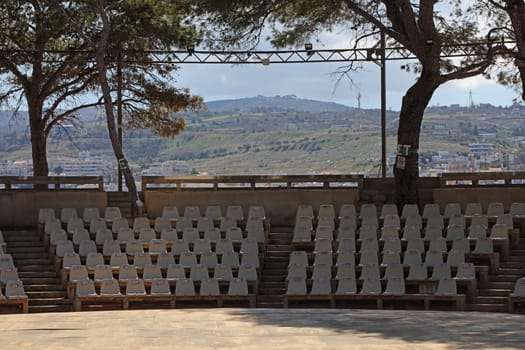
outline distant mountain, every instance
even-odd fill
[[[13,111],[0,111],[0,133],[7,133],[13,131],[19,131],[27,129],[27,124],[28,116],[27,111],[19,111],[15,116]]]
[[[259,95],[259,96],[245,98],[226,100],[220,100],[207,102],[208,110],[215,112],[220,111],[230,111],[237,110],[245,112],[260,110],[290,110],[316,112],[335,112],[350,111],[355,108],[332,102],[328,102],[306,99],[299,98],[294,95],[277,96],[269,97]]]
[[[28,112],[24,110],[17,111],[16,117],[13,111],[7,111],[3,110],[5,111],[0,111],[0,133],[5,132],[25,130],[28,126]],[[82,122],[90,122],[104,118],[104,111],[102,108],[92,107],[82,109],[76,112],[76,115],[79,116]]]

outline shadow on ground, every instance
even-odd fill
[[[427,342],[433,342],[463,349],[478,349],[482,348],[499,349],[506,348],[525,349],[525,315],[516,315],[496,313],[407,311],[393,310],[317,310],[305,309],[267,310],[261,309],[253,310],[247,309],[237,310],[232,309],[229,314],[243,321],[275,326],[286,327],[325,328],[341,334],[348,333],[360,333],[364,336],[382,337],[386,339],[401,339],[410,343]]]

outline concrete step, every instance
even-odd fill
[[[33,292],[58,291],[64,291],[65,287],[63,285],[59,284],[50,284],[38,285],[34,284],[36,285],[24,285],[24,290],[27,292]]]
[[[52,261],[48,258],[33,258],[29,259],[23,259],[15,261],[15,264],[18,268],[19,266],[36,265],[48,265],[48,266],[52,265]]]
[[[266,289],[275,288],[285,288],[286,286],[286,285],[285,281],[274,281],[272,282],[266,281],[260,283],[260,288]]]
[[[266,253],[266,257],[275,257],[288,258],[289,260],[290,252],[286,251],[285,251],[267,251]]]
[[[42,252],[34,252],[14,253],[10,252],[10,253],[15,261],[25,260],[30,259],[49,259],[49,255],[48,252],[40,251]]]
[[[26,291],[26,293],[29,299],[53,299],[60,298],[62,299],[66,297],[66,292],[64,291]]]
[[[292,232],[273,232],[273,227],[271,232],[268,233],[268,238],[273,239],[289,241],[291,241],[293,234]]]
[[[269,302],[282,302],[284,297],[284,295],[280,294],[282,295],[270,295],[258,296],[258,301]]]
[[[43,265],[33,264],[21,265],[17,265],[18,272],[55,272],[55,269],[53,265],[49,264],[49,260],[48,263]]]
[[[509,257],[508,255],[506,262],[516,262],[525,263],[525,255],[510,255]]]
[[[56,272],[54,271],[22,271],[24,272],[19,271],[18,273],[20,278],[28,278],[51,277],[57,277]]]
[[[509,290],[507,289],[479,289],[478,292],[478,296],[486,296],[507,297],[509,294]]]
[[[8,248],[9,253],[12,255],[17,254],[32,253],[36,253],[45,252],[47,255],[47,250],[44,246],[40,245],[25,246],[19,247],[14,247],[10,245]]]
[[[14,244],[16,246],[17,241],[18,242],[41,242],[41,238],[40,235],[36,234],[29,234],[25,235],[13,235],[8,238],[3,237],[8,245]]]
[[[488,282],[488,283],[487,287],[490,289],[504,289],[513,290],[515,286],[515,282]]]
[[[285,282],[285,275],[269,275],[263,274],[261,279],[261,283],[272,282]]]
[[[263,260],[266,264],[266,262],[272,264],[281,264],[287,268],[288,268],[289,263],[289,259],[290,260],[288,256],[265,256]]]
[[[525,263],[524,262],[516,261],[505,261],[500,263],[500,267],[505,268],[512,268],[519,269],[523,268]]]
[[[467,304],[466,306],[466,310],[469,311],[490,312],[506,312],[509,310],[508,309],[507,305],[493,304]]]
[[[29,299],[29,306],[37,306],[52,305],[56,305],[71,304],[71,301],[70,301],[63,297],[56,297],[54,298],[41,298]]]
[[[60,278],[56,277],[34,277],[30,278],[21,278],[22,282],[23,280],[24,285],[32,285],[53,284],[61,284]]]
[[[257,304],[257,308],[263,308],[276,309],[283,308],[283,302],[259,302],[258,300]]]
[[[289,259],[289,255],[280,254],[282,253],[280,252],[279,252],[275,255],[268,255],[268,253],[265,257],[265,261],[281,262],[285,263],[289,263],[290,257]],[[272,253],[274,253],[273,251]]]
[[[489,276],[489,282],[514,282],[522,276],[519,275],[493,275]]]
[[[521,275],[521,269],[517,268],[504,268],[500,267],[498,270],[497,274],[500,275]]]
[[[29,306],[29,313],[46,313],[65,312],[69,312],[73,311],[72,309],[72,305],[66,304],[62,304],[60,305],[37,305]]]
[[[286,276],[287,274],[287,268],[282,268],[280,269],[265,269],[262,274],[264,276]]]
[[[24,247],[41,247],[43,246],[41,241],[18,241],[16,242],[11,242],[7,243],[7,250],[16,249]]]
[[[272,225],[271,229],[271,233],[274,234],[285,234],[292,235],[294,228],[293,226],[276,226]]]
[[[288,264],[287,263],[277,262],[269,262],[265,261],[264,267],[265,265],[265,270],[271,269],[286,270],[288,266]]]
[[[475,303],[478,304],[507,304],[507,297],[487,296],[477,296],[475,299]]]
[[[267,252],[286,252],[290,253],[292,251],[292,247],[290,245],[280,244],[282,245],[272,244],[274,245],[269,244],[268,246],[267,244]]]
[[[262,303],[257,302],[257,308],[265,309],[280,309],[284,308],[283,303],[268,303],[260,302]]]
[[[268,239],[266,243],[270,245],[290,245],[291,241],[292,240],[284,239]]]
[[[273,295],[281,295],[285,293],[286,292],[286,288],[264,288],[260,287],[259,290],[259,295],[266,295],[264,296]]]

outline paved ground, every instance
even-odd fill
[[[525,315],[517,315],[490,313],[474,313],[410,311],[398,311],[299,309],[287,310],[252,309],[181,309],[174,310],[119,311],[95,312],[0,315],[0,349],[172,349],[299,349],[303,350],[320,349],[525,349]]]

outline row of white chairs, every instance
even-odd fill
[[[8,266],[10,267],[0,267],[0,285],[4,285],[4,286],[10,281],[15,281],[19,280],[19,276],[17,267],[12,266]]]
[[[15,267],[13,259],[11,255],[7,253],[0,253],[0,269],[10,268],[14,268]]]
[[[229,281],[235,278],[242,278],[248,281],[253,282],[258,281],[258,272],[255,266],[248,264],[240,265],[238,269],[233,269],[228,265],[217,265],[212,267],[201,264],[194,265],[189,268],[179,264],[170,264],[164,273],[159,265],[150,264],[146,265],[141,269],[134,265],[126,264],[121,266],[117,269],[110,265],[101,264],[94,267],[92,279],[97,283],[105,279],[112,279],[116,277],[117,281],[124,282],[139,278],[150,282],[156,279],[164,278],[169,281],[176,281],[188,278],[198,281],[206,280],[213,277],[218,280],[225,281]],[[84,280],[89,279],[89,269],[84,265],[73,265],[68,270],[68,281],[75,283]]]
[[[508,239],[510,233],[513,228],[513,223],[506,223],[502,220],[490,227],[482,225],[472,225],[467,228],[461,225],[452,224],[445,228],[437,225],[426,226],[424,229],[417,225],[406,226],[401,230],[396,226],[383,226],[380,230],[373,226],[362,226],[359,230],[354,226],[341,226],[335,231],[328,226],[318,226],[316,230],[312,231],[308,226],[300,225],[294,227],[292,238],[292,243],[306,243],[321,239],[339,240],[346,239],[381,239],[394,238],[398,237],[406,240],[413,239],[422,238],[427,241],[436,238],[443,237],[449,241],[466,237],[470,239],[484,238],[488,236],[497,239]]]
[[[25,292],[24,288],[23,283],[21,280],[17,279],[18,280],[12,280],[6,281],[6,282],[3,287],[4,288],[0,288],[0,299],[5,298],[27,298],[27,294]]]
[[[214,220],[219,220],[223,217],[229,217],[241,222],[245,220],[244,211],[243,207],[239,205],[230,205],[226,206],[226,210],[224,216],[222,207],[218,205],[211,205],[206,207],[203,215],[201,215],[201,210],[199,206],[188,206],[184,208],[183,216],[179,214],[179,209],[175,206],[164,206],[162,212],[162,217],[174,220],[176,220],[182,216],[191,218],[195,220],[203,216],[211,218]],[[248,212],[247,219],[254,218],[266,220],[266,214],[263,206],[253,205],[248,208]]]
[[[164,269],[171,265],[177,264],[188,268],[197,265],[205,265],[211,268],[220,265],[230,266],[232,268],[238,268],[242,265],[250,265],[260,269],[260,258],[258,254],[243,254],[239,257],[238,252],[229,252],[220,256],[213,252],[208,252],[198,255],[193,252],[186,252],[179,255],[175,255],[167,252],[157,255],[155,261],[150,254],[144,253],[138,253],[130,255],[120,252],[111,254],[109,258],[105,258],[101,253],[88,253],[84,260],[78,253],[72,252],[68,252],[63,256],[61,268],[65,269],[70,268],[75,265],[84,265],[88,268],[94,268],[99,265],[108,264],[114,268],[129,264],[133,264],[138,268],[142,268],[146,266],[152,265],[154,261],[156,265]]]
[[[222,295],[219,286],[219,280],[212,278],[201,280],[199,284],[199,294],[196,293],[195,280],[188,278],[178,280],[172,293],[168,279],[158,278],[152,280],[149,295],[154,296],[167,296],[171,295],[180,296],[217,296]],[[123,294],[119,281],[115,279],[104,279],[100,281],[100,287],[97,294],[94,281],[90,279],[79,281],[76,286],[76,297],[86,297],[107,296],[112,297],[124,295],[131,296],[147,295],[143,278],[130,279],[126,281],[125,290]],[[248,285],[246,280],[242,278],[235,278],[229,281],[227,295],[236,296],[244,296],[248,295]]]
[[[102,229],[111,229],[115,234],[121,229],[127,229],[131,228],[135,233],[147,229],[153,229],[157,232],[164,230],[176,229],[179,233],[188,228],[195,228],[200,232],[204,232],[210,229],[218,228],[221,232],[225,232],[230,228],[239,228],[238,221],[230,217],[222,217],[218,222],[209,217],[200,217],[196,222],[196,226],[193,218],[184,217],[180,217],[174,225],[171,220],[161,217],[155,218],[152,228],[151,221],[148,217],[135,217],[131,223],[127,218],[116,218],[109,224],[104,218],[97,218],[87,222],[80,218],[72,218],[66,223],[61,222],[59,218],[48,218],[44,223],[44,232],[49,233],[53,230],[65,227],[68,232],[88,228],[91,233],[95,233]],[[243,227],[244,231],[264,230],[264,223],[262,219],[253,217],[248,219]]]
[[[430,280],[438,280],[445,277],[452,277],[454,271],[456,279],[472,280],[476,279],[475,265],[471,263],[462,263],[456,266],[445,263],[430,266],[425,264],[415,264],[407,267],[399,263],[391,263],[385,266],[380,266],[376,264],[370,264],[359,266],[351,263],[339,264],[336,268],[326,264],[321,264],[315,265],[311,268],[298,264],[289,265],[287,275],[287,280],[297,277],[308,279],[313,279],[325,277],[329,277],[335,279],[341,279],[349,277],[356,278],[357,274],[361,280],[370,277],[374,278],[387,279],[400,277],[409,280],[419,281]],[[384,270],[383,274],[380,272]]]
[[[423,212],[421,215],[417,204],[405,204],[400,215],[401,219],[405,219],[411,216],[421,216],[424,220],[432,216],[442,215],[447,219],[456,214],[463,214],[466,216],[471,216],[485,214],[490,217],[496,217],[507,212],[516,218],[525,216],[525,203],[521,202],[516,202],[512,203],[506,212],[503,202],[490,202],[485,209],[483,203],[473,202],[465,204],[464,211],[460,203],[447,203],[442,212],[438,203],[427,203],[423,208]],[[306,204],[302,204],[297,207],[296,217],[307,217],[318,220],[325,217],[332,218],[332,219],[349,217],[360,218],[376,216],[384,218],[388,215],[399,215],[398,209],[395,204],[384,204],[380,209],[374,204],[366,203],[361,205],[358,216],[355,204],[343,204],[339,209],[338,216],[336,216],[336,210],[333,204],[322,204],[315,213],[312,205]]]
[[[342,229],[349,230],[377,229],[385,227],[394,227],[400,229],[410,227],[416,227],[420,230],[427,227],[438,227],[441,229],[445,229],[451,226],[460,226],[464,229],[468,227],[476,226],[480,225],[489,228],[492,222],[486,214],[475,214],[469,217],[459,214],[453,214],[446,219],[443,215],[437,214],[430,216],[424,221],[422,217],[418,215],[412,215],[407,217],[403,220],[396,214],[387,214],[380,222],[377,216],[369,216],[365,217],[359,222],[356,217],[342,217],[337,223],[334,218],[328,217],[323,217],[319,218],[315,225],[311,218],[306,216],[297,216],[295,220],[295,226],[304,227],[316,231],[318,228],[329,229],[333,231]],[[514,226],[514,217],[508,213],[503,213],[494,217],[496,220],[496,224],[506,224],[511,230]]]
[[[5,253],[6,251],[6,243],[4,239],[2,231],[0,229],[0,253]]]
[[[119,207],[107,207],[103,210],[105,215],[101,216],[99,209],[95,207],[87,207],[82,209],[82,214],[79,216],[77,209],[72,207],[61,208],[58,217],[54,208],[46,207],[39,208],[38,219],[38,223],[43,225],[47,221],[53,219],[57,219],[66,225],[69,221],[81,218],[84,222],[88,223],[93,220],[102,218],[109,222],[122,217],[122,215]]]
[[[513,293],[510,295],[515,296],[525,297],[525,277],[523,277],[518,279],[517,278],[513,292]]]
[[[445,253],[451,251],[460,251],[466,254],[472,253],[487,254],[492,254],[494,251],[494,242],[502,241],[495,238],[489,237],[479,238],[473,241],[469,240],[465,237],[458,238],[450,241],[442,237],[436,237],[426,241],[421,238],[415,238],[404,241],[396,237],[392,237],[384,240],[380,240],[373,238],[368,238],[363,240],[345,239],[338,241],[333,241],[329,239],[318,239],[314,241],[313,252],[315,253],[334,252],[338,253],[345,252],[361,252],[366,251],[402,253],[408,251],[416,251],[422,253],[426,251],[437,251]],[[470,247],[473,242],[473,249]]]
[[[237,252],[232,241],[228,239],[221,239],[212,245],[210,240],[204,239],[199,239],[191,244],[185,240],[179,240],[171,242],[160,239],[153,239],[147,242],[136,240],[129,240],[124,243],[116,240],[107,240],[101,245],[97,245],[95,241],[88,239],[81,240],[76,246],[73,241],[61,239],[56,242],[54,254],[59,257],[63,257],[66,253],[75,252],[82,256],[86,256],[90,253],[95,253],[99,252],[106,256],[116,253],[124,252],[131,255],[142,253],[146,252],[151,255],[157,255],[168,252],[178,256],[188,252],[200,255],[208,253],[225,254],[231,252]],[[241,254],[259,254],[259,246],[257,240],[246,238],[241,241],[238,251]]]
[[[39,224],[44,224],[48,220],[54,218],[60,219],[61,223],[67,223],[72,220],[80,218],[85,222],[89,223],[97,219],[103,218],[108,222],[112,222],[123,217],[119,207],[105,207],[103,217],[97,207],[88,207],[81,209],[83,214],[79,215],[77,209],[73,207],[69,207],[61,208],[59,216],[57,216],[54,209],[48,207],[39,209],[38,220]],[[200,207],[196,206],[189,206],[185,207],[183,216],[179,215],[179,209],[175,206],[163,206],[162,217],[171,220],[177,220],[181,217],[184,217],[196,220],[203,216],[215,220],[220,220],[223,216],[222,211],[222,207],[218,205],[206,206],[204,215],[201,215]],[[244,214],[242,206],[236,205],[228,205],[224,216],[232,218],[238,221],[244,221]],[[264,206],[249,206],[248,213],[248,219],[253,218],[257,218],[262,220],[266,220],[266,216]]]
[[[509,295],[508,300],[508,309],[511,313],[515,311],[517,306],[521,305],[525,305],[525,277],[523,277],[516,280],[514,288],[512,293]]]
[[[294,277],[288,281],[286,293],[287,296],[325,295],[347,295],[351,294],[374,295],[388,294],[393,295],[406,295],[405,280],[401,277],[395,277],[387,280],[384,292],[380,278],[366,277],[362,282],[361,288],[358,292],[356,279],[352,277],[348,277],[338,280],[337,287],[334,292],[330,278],[319,278],[313,279],[311,288],[308,288],[307,280],[300,277]],[[432,295],[447,295],[451,296],[458,295],[456,280],[452,278],[443,278],[438,280],[437,288]]]
[[[445,262],[453,266],[458,266],[466,261],[466,254],[460,250],[452,250],[446,253],[441,251],[431,250],[424,252],[413,250],[408,250],[401,253],[392,251],[384,251],[380,253],[373,250],[366,250],[359,253],[348,251],[339,252],[335,255],[331,252],[314,253],[314,260],[313,265],[319,264],[338,265],[349,263],[353,264],[357,261],[359,265],[374,264],[388,265],[394,263],[401,263],[406,266],[409,266],[423,263],[429,266],[445,263]],[[290,264],[308,266],[308,260],[294,258],[290,260]],[[485,252],[479,253],[475,251],[467,256],[477,255],[484,257],[490,257],[491,253]]]
[[[202,235],[194,229],[186,229],[181,235],[174,230],[165,230],[158,234],[152,230],[145,230],[141,231],[137,234],[130,229],[121,229],[117,234],[113,233],[109,230],[100,230],[93,234],[84,229],[75,231],[72,233],[68,233],[61,228],[50,233],[47,240],[50,245],[56,245],[59,240],[70,240],[76,245],[85,240],[94,240],[97,245],[101,245],[105,242],[115,240],[124,244],[130,241],[139,241],[145,243],[153,241],[163,241],[170,246],[176,243],[185,244],[194,244],[201,241],[207,241],[212,244],[227,244],[230,242],[237,244],[246,240],[260,242],[260,237],[248,234],[245,237],[240,229],[231,229],[227,231],[224,238],[216,229],[207,231]]]
[[[171,222],[164,220],[161,225],[158,217],[154,228],[150,227],[148,218],[142,217],[137,217],[134,221],[133,227],[129,227],[128,220],[124,218],[116,219],[111,227],[108,227],[103,219],[98,219],[91,222],[89,229],[85,227],[83,220],[79,218],[70,221],[66,226],[65,231],[59,219],[51,219],[45,222],[43,231],[46,235],[50,235],[54,232],[63,230],[70,235],[87,233],[93,235],[120,235],[124,237],[137,238],[144,236],[150,239],[166,236],[177,238],[182,234],[182,238],[187,237],[186,239],[196,239],[207,236],[215,240],[225,237],[229,237],[239,240],[246,237],[255,237],[259,242],[264,243],[266,238],[264,223],[259,219],[249,220],[243,231],[236,223],[232,221],[228,224],[228,217],[222,222],[226,223],[220,227],[215,227],[213,223],[208,221],[208,224],[195,227],[191,222],[183,225],[183,221],[179,221],[176,227],[172,227]]]

